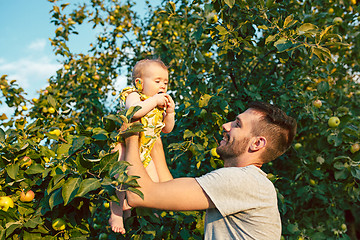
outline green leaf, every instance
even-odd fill
[[[118,158],[119,154],[117,150],[116,152],[105,155],[102,159],[101,157],[100,166],[100,172],[102,172],[109,169],[113,164],[114,162],[118,161]]]
[[[231,8],[234,6],[235,2],[235,0],[224,0],[225,3]]]
[[[16,221],[18,222],[7,222],[5,226],[6,226],[6,237],[7,237],[14,232],[14,230],[18,229],[16,228],[21,228],[22,226],[22,225],[20,221]]]
[[[313,47],[311,48],[312,52],[313,53],[323,62],[325,62],[327,58],[328,59],[332,60],[330,59],[332,59],[330,50],[326,48],[320,46],[318,47]]]
[[[5,141],[5,137],[6,135],[3,129],[1,127],[0,129],[0,141],[4,142]]]
[[[61,155],[68,156],[69,156],[69,151],[72,146],[71,144],[61,144],[57,149],[56,153],[57,153],[58,156],[63,156]]]
[[[80,136],[78,137],[73,140],[72,147],[69,153],[70,154],[74,153],[75,152],[81,148],[85,143],[86,139],[87,140],[89,139],[85,136]]]
[[[277,36],[278,35],[270,35],[266,38],[265,43],[266,44],[267,44],[275,40]]]
[[[220,35],[224,35],[228,34],[228,32],[223,26],[219,25],[217,26],[216,27],[216,28],[219,32]]]
[[[44,166],[40,165],[42,164],[37,164],[35,163],[31,165],[25,172],[26,174],[30,175],[34,174],[43,173],[45,169]]]
[[[280,52],[286,51],[286,50],[290,49],[293,45],[290,41],[284,38],[281,38],[275,42],[274,45],[278,50]]]
[[[129,187],[128,186],[127,191],[130,191],[136,194],[143,199],[144,199],[144,197],[143,193],[139,190],[135,188],[131,187]]]
[[[64,200],[64,205],[66,205],[75,197],[79,187],[81,180],[79,177],[75,177],[75,178],[72,177],[68,179],[62,188],[62,196]]]
[[[340,145],[341,145],[342,141],[342,137],[338,135],[334,134],[330,134],[327,138],[328,143],[335,146],[336,147]]]
[[[334,176],[336,180],[345,179],[348,177],[348,173],[349,173],[347,169],[345,167],[343,170],[337,171],[335,172]]]
[[[310,23],[306,23],[297,28],[297,31],[299,35],[302,35],[308,32],[317,28],[318,27]]]
[[[203,55],[202,55],[200,51],[196,51],[195,56],[200,63],[205,63],[205,59]]]
[[[53,192],[50,196],[49,201],[49,206],[52,211],[54,207],[58,205],[63,203],[64,202],[63,199],[61,192],[61,189],[57,189],[57,190]]]
[[[358,167],[352,167],[351,169],[351,173],[354,178],[360,179],[360,168]]]
[[[126,161],[118,161],[114,163],[111,167],[109,172],[109,176],[112,178],[113,177],[117,174],[119,174],[124,173],[127,167],[131,165]]]
[[[44,239],[41,234],[42,233],[30,233],[26,231],[23,231],[24,235],[23,236],[23,240],[40,240]],[[25,227],[25,224],[24,225]]]
[[[194,134],[191,130],[187,129],[184,131],[183,139],[184,137],[184,139],[195,136]]]
[[[89,192],[97,189],[101,187],[100,181],[98,179],[92,178],[91,178],[83,180],[80,184],[80,186],[77,193],[75,197],[79,197],[83,196]]]
[[[19,170],[19,166],[18,163],[16,163],[14,164],[9,165],[6,167],[6,171],[9,177],[15,180]]]
[[[207,106],[209,101],[210,100],[212,96],[208,94],[204,94],[203,97],[202,95],[199,101],[199,107],[201,108]]]
[[[96,140],[103,141],[107,140],[108,136],[107,138],[107,134],[95,134],[97,135],[93,135],[92,138]]]
[[[174,13],[176,9],[175,3],[171,1],[169,1],[169,5],[170,4],[173,11]]]
[[[112,114],[109,115],[104,117],[106,119],[113,120],[111,121],[118,122],[120,124],[124,123],[123,122],[123,120]]]
[[[141,109],[141,106],[133,106],[129,108],[126,113],[126,116],[129,121],[133,118],[134,114]]]
[[[48,95],[47,98],[48,103],[53,107],[55,108],[56,106],[57,100],[56,102],[55,98],[50,95]]]
[[[283,28],[287,28],[289,24],[293,21],[293,15],[288,15],[290,16],[287,16],[284,22],[284,24]]]
[[[40,216],[36,216],[36,217],[29,219],[24,225],[24,227],[30,228],[34,228],[41,224],[43,224],[43,222]]]

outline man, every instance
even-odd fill
[[[260,168],[263,164],[273,160],[284,153],[290,146],[296,132],[296,121],[274,106],[266,103],[253,102],[246,111],[238,115],[235,120],[223,125],[224,136],[216,150],[224,162],[224,168],[218,169],[198,178],[178,178],[166,182],[154,183],[147,174],[139,158],[138,141],[138,136],[134,135],[127,138],[125,160],[132,165],[128,169],[128,174],[140,176],[138,180],[140,190],[144,195],[144,199],[133,193],[127,192],[128,201],[131,206],[183,211],[190,210],[207,210],[205,225],[205,239],[281,239],[281,222],[277,204],[277,196],[273,184],[267,179],[266,175]]]

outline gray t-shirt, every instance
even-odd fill
[[[196,179],[199,184],[213,202],[216,208],[208,209],[206,214],[205,225],[205,234],[204,239],[226,240],[231,239],[277,240],[281,238],[281,222],[277,204],[277,195],[274,186],[261,169],[253,165],[245,167],[231,167],[218,169]]]

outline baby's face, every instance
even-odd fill
[[[147,95],[148,96],[154,96],[155,94],[162,93],[166,93],[169,79],[168,81],[168,71],[160,66],[159,64],[155,63],[149,63],[145,68],[143,72],[143,76],[141,78],[143,86],[143,94]]]

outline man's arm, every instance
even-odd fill
[[[130,206],[135,207],[143,207],[167,210],[176,210],[180,211],[193,210],[201,210],[214,207],[214,205],[195,179],[196,178],[178,178],[166,182],[154,183],[150,178],[142,164],[139,153],[138,135],[134,135],[129,137],[125,140],[126,148],[125,160],[132,164],[128,168],[128,174],[130,175],[141,176],[138,180],[140,187],[138,188],[144,195],[144,200],[137,195],[127,190],[127,199]]]

